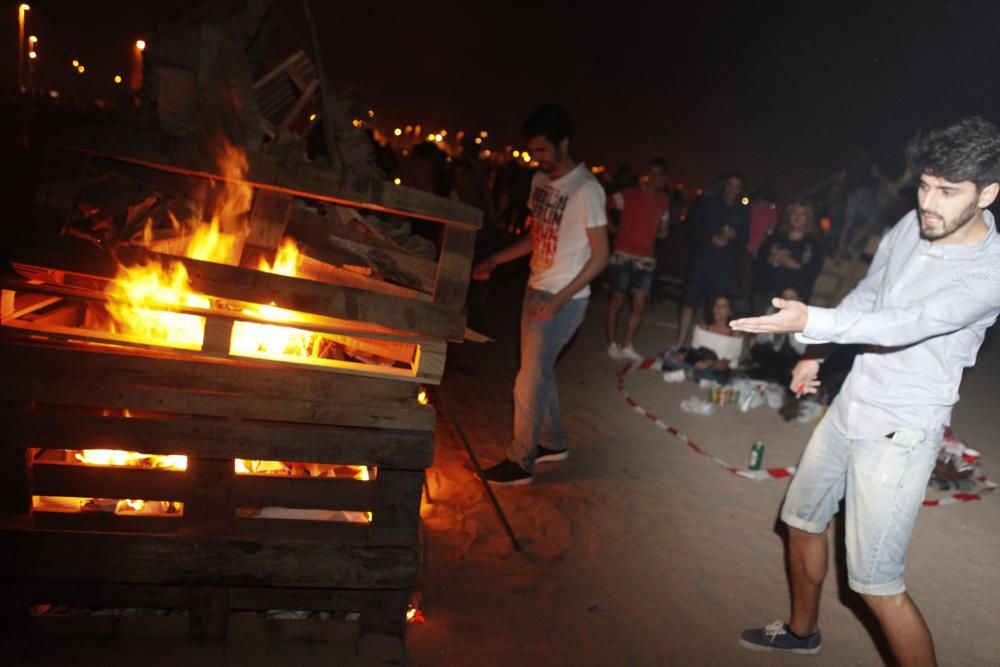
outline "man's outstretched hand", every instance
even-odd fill
[[[753,333],[795,333],[803,331],[808,320],[808,308],[803,302],[773,298],[772,303],[778,311],[772,314],[759,317],[738,319],[730,322],[730,327],[735,330]]]

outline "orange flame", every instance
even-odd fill
[[[187,269],[180,263],[163,264],[155,261],[145,265],[129,267],[120,266],[116,278],[107,286],[106,293],[110,298],[108,309],[113,319],[112,331],[136,336],[163,344],[198,349],[202,344],[205,320],[201,316],[174,312],[185,307],[209,308],[209,299],[190,290]],[[252,188],[241,180],[249,166],[244,151],[227,144],[222,149],[219,165],[225,180],[214,211],[208,220],[193,219],[182,223],[171,217],[177,231],[189,230],[190,234],[183,247],[183,256],[204,261],[232,264],[238,263],[238,252],[247,231],[245,218],[252,199]],[[151,230],[148,226],[144,234],[149,245]]]

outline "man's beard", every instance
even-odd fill
[[[920,235],[922,239],[930,241],[936,241],[947,237],[953,234],[963,227],[975,218],[978,212],[978,201],[974,200],[966,209],[959,213],[953,221],[947,221],[941,216],[923,209],[918,209],[921,218]],[[928,213],[936,217],[942,219],[945,223],[939,232],[928,233],[924,228],[923,223],[923,216]]]
[[[548,175],[558,170],[559,165],[563,162],[564,155],[557,147],[554,152],[553,158],[552,162],[546,161],[539,163],[539,168],[544,174]]]

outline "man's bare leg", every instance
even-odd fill
[[[630,314],[626,324],[626,329],[622,344],[626,347],[630,346],[641,321],[646,303],[646,294],[641,292],[632,292],[632,301]]]
[[[679,326],[678,337],[676,345],[679,347],[684,346],[689,335],[693,317],[694,308],[691,306],[683,305],[681,309],[680,324]]]
[[[617,322],[618,316],[625,299],[625,294],[617,291],[612,291],[606,314],[606,331],[609,343],[616,343],[617,335]]]
[[[826,532],[815,534],[800,530],[789,526],[789,559],[791,598],[791,614],[789,625],[792,633],[800,637],[805,637],[817,631],[821,588],[828,569],[828,542]]]
[[[919,610],[906,592],[897,595],[885,596],[862,595],[864,599],[877,618],[893,653],[900,667],[936,667],[935,649],[930,632]]]

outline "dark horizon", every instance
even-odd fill
[[[648,158],[660,154],[671,162],[671,181],[706,187],[719,172],[736,168],[746,173],[750,190],[767,181],[784,200],[846,166],[858,145],[869,145],[890,176],[900,172],[903,147],[916,131],[976,113],[996,121],[1000,94],[990,84],[1000,72],[1000,45],[976,28],[997,24],[1000,6],[981,0],[872,3],[850,0],[832,6],[777,1],[763,8],[717,1],[676,8],[650,3],[601,13],[583,10],[566,2],[497,7],[457,3],[313,3],[329,79],[361,106],[374,108],[382,128],[415,123],[468,131],[489,130],[493,147],[522,144],[518,131],[525,116],[539,103],[560,102],[570,110],[576,125],[574,156],[590,164],[643,166]],[[188,1],[139,7],[121,0],[86,3],[36,1],[28,15],[28,33],[40,34],[38,76],[46,76],[51,62],[77,57],[92,64],[93,75],[108,78],[127,64],[135,37],[151,35],[157,24],[179,20],[201,3]],[[300,0],[275,1],[283,31],[274,51],[311,50]],[[15,4],[9,6],[11,29],[16,26]]]

